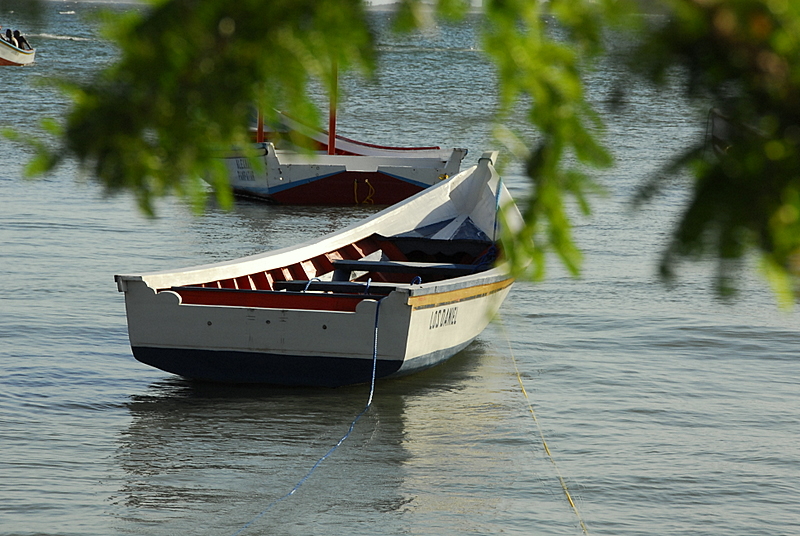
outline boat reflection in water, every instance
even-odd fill
[[[116,459],[123,472],[118,494],[110,499],[119,523],[127,534],[233,534],[277,499],[288,493],[344,434],[355,416],[365,407],[369,389],[364,385],[337,389],[283,388],[213,384],[173,378],[152,384],[145,394],[133,396],[128,404],[132,422],[120,436]],[[489,523],[498,513],[497,487],[509,479],[496,474],[516,465],[501,457],[487,456],[485,446],[496,443],[491,428],[499,422],[498,411],[507,411],[498,404],[496,379],[504,383],[503,362],[486,343],[480,341],[438,368],[378,385],[372,406],[357,423],[351,436],[313,474],[294,495],[276,505],[252,527],[252,534],[312,533],[317,534],[367,533],[359,530],[378,526],[395,535],[416,527],[427,534],[428,513],[452,511],[455,526]]]

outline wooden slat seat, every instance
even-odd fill
[[[300,291],[324,291],[337,293],[377,295],[387,295],[397,288],[396,284],[377,282],[368,283],[345,281],[310,281],[294,280],[292,281],[279,281],[275,283],[275,290]]]
[[[398,261],[364,261],[338,260],[333,262],[335,270],[332,278],[336,281],[349,281],[351,271],[360,271],[378,273],[398,273],[418,275],[424,280],[451,278],[472,274],[481,271],[486,268],[476,265]]]
[[[437,240],[428,238],[399,236],[393,237],[384,237],[380,235],[375,235],[382,246],[389,244],[393,245],[395,250],[400,251],[405,258],[395,256],[391,253],[386,254],[390,259],[450,263],[469,263],[485,254],[490,248],[494,247],[494,242],[476,239],[465,239]]]

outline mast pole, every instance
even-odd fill
[[[257,124],[256,143],[264,143],[264,120],[262,112],[259,107],[257,114]]]
[[[335,59],[332,64],[332,78],[330,92],[329,115],[328,142],[328,155],[335,155],[336,125],[336,113],[338,97],[338,67]]]

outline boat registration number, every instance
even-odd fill
[[[250,163],[246,159],[242,158],[238,158],[236,160],[237,174],[238,181],[251,182],[255,181],[255,175]]]

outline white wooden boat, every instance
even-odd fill
[[[34,62],[36,49],[26,50],[13,45],[4,39],[0,38],[0,66],[20,66],[32,64]]]
[[[482,332],[509,292],[514,280],[502,266],[494,266],[499,206],[506,206],[505,224],[517,229],[523,220],[493,166],[497,152],[485,153],[477,165],[339,232],[299,245],[236,260],[178,270],[115,277],[119,291],[125,294],[130,343],[136,360],[184,377],[208,381],[323,386],[337,386],[371,381],[375,354],[376,377],[383,378],[411,373],[440,363],[466,347]]]
[[[232,190],[238,195],[258,198],[282,204],[309,205],[343,205],[364,204],[391,205],[458,173],[463,159],[467,153],[466,149],[439,150],[435,149],[380,151],[367,155],[308,153],[277,149],[272,142],[255,143],[256,164],[250,159],[254,156],[235,153],[224,157]]]

